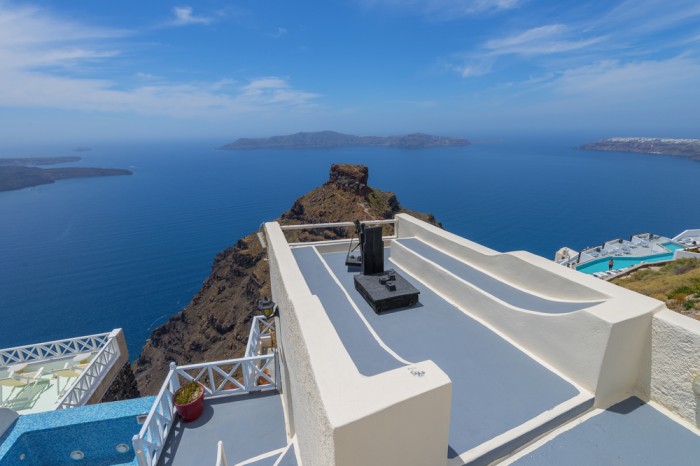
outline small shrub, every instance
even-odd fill
[[[693,294],[694,290],[688,286],[681,286],[674,289],[667,294],[668,298],[671,299],[683,300],[687,295]]]
[[[691,300],[685,300],[687,301],[683,302],[683,308],[686,310],[690,310],[694,308],[695,302]]]
[[[192,381],[186,384],[182,385],[180,390],[179,390],[175,399],[176,404],[182,405],[190,403],[199,397],[201,393],[202,388],[199,383]]]
[[[700,260],[694,259],[680,259],[669,264],[663,267],[663,270],[668,272],[674,275],[679,275],[684,274],[690,271],[700,267]]]

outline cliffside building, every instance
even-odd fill
[[[384,261],[421,292],[416,306],[376,314],[352,284],[358,270],[345,264],[349,240],[289,243],[285,230],[345,228],[353,224],[295,225],[264,224],[262,240],[267,248],[275,313],[271,318],[255,317],[244,358],[172,367],[157,397],[107,405],[122,406],[131,419],[144,402],[150,409],[123,453],[124,440],[108,448],[117,451],[106,464],[171,465],[437,465],[490,464],[542,465],[629,464],[696,464],[700,456],[700,323],[669,311],[662,303],[525,252],[500,253],[401,213],[391,220],[367,222],[386,226]],[[188,379],[204,384],[206,405],[201,419],[182,424],[173,410],[172,395]],[[29,464],[30,454],[13,433],[18,421],[8,427],[0,451],[0,464]],[[77,424],[84,424],[81,411],[98,407],[72,408]],[[105,427],[118,422],[103,415]]]

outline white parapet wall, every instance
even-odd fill
[[[417,255],[397,242],[392,245],[391,258],[402,268],[414,275],[470,314],[482,320],[532,354],[595,395],[597,407],[606,407],[633,394],[644,393],[650,365],[648,351],[652,315],[664,307],[663,303],[605,282],[526,252],[499,253],[407,215],[400,213],[397,217],[398,238],[415,237],[516,288],[544,298],[565,301],[598,302],[590,307],[573,312],[559,314],[535,312],[518,308],[498,300],[439,266]]]
[[[662,405],[694,425],[700,427],[700,398],[693,391],[693,381],[696,377],[700,377],[700,322],[669,310],[663,310],[655,315],[653,319],[651,338],[651,363],[649,395],[652,400]]]
[[[680,250],[676,250],[674,253],[674,260],[683,259],[700,259],[700,253],[691,252],[691,251]]]
[[[302,464],[306,465],[339,466],[400,464],[420,466],[446,464],[447,457],[452,384],[448,376],[430,360],[369,377],[360,374],[342,343],[318,298],[311,293],[298,267],[280,227],[276,222],[265,223],[273,300],[278,304],[280,316],[277,330],[282,368],[282,389],[288,433],[297,437]]]

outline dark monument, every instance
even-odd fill
[[[384,271],[384,246],[382,236],[382,227],[367,228],[363,225],[358,225],[361,253],[361,264],[362,270],[360,274],[354,276],[355,287],[375,312],[379,313],[393,309],[412,306],[418,303],[419,291],[398,273],[392,269]]]
[[[360,267],[362,265],[361,246],[363,242],[363,227],[359,220],[355,220],[355,231],[352,235],[345,262],[345,265],[350,266]],[[353,246],[353,240],[355,235],[357,234],[359,242]]]

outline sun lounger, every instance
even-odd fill
[[[30,401],[31,388],[41,381],[47,381],[41,377],[44,369],[42,366],[38,371],[24,372],[21,374],[12,373],[7,377],[0,380],[0,406],[5,407],[13,406],[19,403]],[[4,388],[8,388],[11,390],[6,398],[2,392]]]

